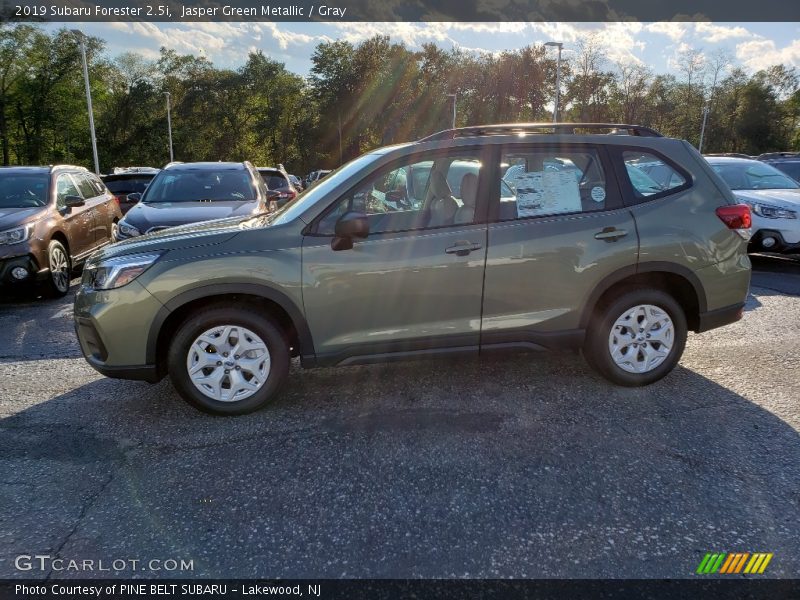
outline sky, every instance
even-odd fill
[[[690,47],[709,57],[723,50],[733,59],[733,64],[752,72],[778,63],[800,68],[800,23],[686,23],[678,22],[644,23],[441,23],[290,22],[286,23],[262,22],[226,23],[215,22],[177,23],[112,22],[71,24],[89,34],[105,39],[107,53],[113,57],[125,51],[135,51],[149,58],[157,58],[162,45],[182,53],[206,56],[218,67],[235,68],[243,63],[249,51],[259,49],[272,58],[284,63],[289,70],[302,76],[308,76],[314,47],[321,42],[342,39],[355,43],[377,34],[387,34],[395,41],[403,41],[412,51],[428,41],[443,47],[495,53],[550,41],[564,42],[564,57],[576,53],[579,41],[593,31],[610,59],[609,69],[617,63],[638,63],[648,66],[654,73],[675,73],[679,54]],[[65,24],[51,23],[46,27],[55,29]]]

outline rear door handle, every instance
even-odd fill
[[[465,256],[469,255],[473,251],[479,250],[483,247],[479,244],[473,243],[466,241],[460,241],[454,245],[445,249],[446,254],[454,254],[458,256]]]
[[[627,230],[621,229],[617,229],[613,227],[607,227],[602,230],[594,235],[595,239],[602,240],[609,242],[615,241],[619,238],[623,237],[627,235]]]

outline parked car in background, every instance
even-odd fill
[[[258,173],[249,162],[240,163],[220,162],[199,162],[195,163],[176,163],[168,165],[155,176],[142,195],[133,194],[131,200],[138,201],[119,224],[116,239],[122,240],[180,225],[237,216],[250,216],[266,211],[267,189]]]
[[[179,393],[196,408],[217,414],[240,414],[256,410],[275,398],[288,375],[291,357],[299,356],[303,367],[357,364],[452,353],[475,356],[494,350],[581,349],[589,364],[610,381],[625,386],[643,386],[665,377],[680,360],[689,330],[703,332],[741,319],[750,281],[750,264],[746,251],[751,214],[690,144],[630,125],[631,135],[591,134],[598,125],[580,125],[585,134],[569,133],[570,125],[509,125],[452,129],[418,141],[379,149],[353,160],[275,213],[174,229],[113,246],[91,257],[73,311],[81,346],[89,364],[107,376],[157,381],[169,374]],[[662,164],[676,173],[663,188],[646,175],[642,184],[627,175],[626,165]],[[517,167],[503,194],[502,177],[511,166]],[[154,193],[162,172],[145,194]]]
[[[800,182],[800,153],[792,152],[779,152],[775,153],[768,153],[757,156],[757,159],[770,165],[783,172],[796,181]]]
[[[752,211],[753,233],[749,246],[751,252],[763,251],[784,253],[800,252],[800,184],[783,172],[774,167],[759,160],[728,157],[705,157],[710,165],[728,185],[739,200],[749,205]]]
[[[298,195],[298,191],[292,183],[290,177],[281,166],[277,167],[257,167],[258,172],[269,190],[268,199],[270,202],[275,201],[278,208],[292,200]]]
[[[101,175],[101,178],[107,187],[116,198],[121,210],[122,214],[125,215],[136,202],[128,199],[128,195],[137,193],[141,195],[145,190],[147,186],[160,169],[148,167],[128,167],[126,168],[115,168],[112,174]]]
[[[304,181],[304,187],[307,188],[323,178],[331,172],[331,170],[315,170],[307,175]]]
[[[289,178],[292,184],[298,192],[299,192],[303,191],[304,187],[302,181],[298,176],[291,174],[289,174]]]
[[[111,242],[122,215],[115,199],[98,177],[82,167],[64,165],[43,167],[0,167],[0,285],[27,286],[38,283],[43,286],[46,294],[57,297],[68,293],[72,270],[94,251]]]

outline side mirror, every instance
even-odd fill
[[[135,192],[136,193],[131,193],[126,196],[126,200],[129,202],[134,203],[140,202],[142,194],[141,193]]]
[[[73,195],[69,195],[64,198],[64,203],[65,207],[70,208],[80,207],[85,205],[85,201],[82,197]]]
[[[336,223],[335,228],[335,236],[331,244],[333,251],[352,249],[353,245],[353,238],[363,239],[368,237],[369,231],[369,224],[366,214],[352,211],[344,214]]]
[[[277,201],[280,197],[280,192],[279,192],[275,190],[267,190],[267,201],[273,201],[273,200]]]

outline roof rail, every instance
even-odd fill
[[[507,135],[533,133],[539,134],[578,135],[589,133],[600,133],[614,135],[629,135],[647,137],[664,137],[660,133],[651,128],[637,125],[609,123],[510,123],[490,125],[473,126],[444,130],[421,139],[418,141],[429,141],[453,139],[461,137],[474,137],[494,135]]]
[[[727,152],[723,153],[712,153],[704,154],[705,157],[727,157],[736,158],[753,159],[754,157],[750,155],[742,153]]]
[[[790,157],[794,158],[796,157],[800,157],[800,152],[781,151],[783,152],[776,152],[764,153],[755,157],[760,160],[763,159],[768,159]]]

